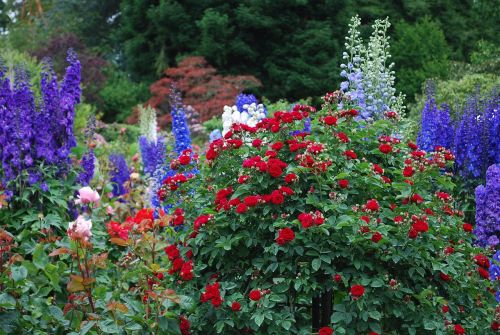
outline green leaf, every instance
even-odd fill
[[[380,320],[382,315],[381,314],[379,311],[373,310],[375,311],[370,311],[369,314],[370,318],[377,320]]]
[[[181,335],[179,324],[176,320],[169,318],[164,317],[160,317],[159,320],[159,328],[165,332],[165,334],[174,335]]]
[[[259,328],[261,326],[265,318],[266,317],[262,314],[256,314],[254,318],[255,322]]]
[[[44,245],[42,244],[38,244],[35,249],[33,253],[33,264],[39,269],[44,269],[47,264],[49,263],[49,258],[45,252],[44,249]]]
[[[7,293],[4,293],[0,294],[0,308],[10,309],[14,309],[16,305],[16,301],[14,297],[13,297]]]
[[[314,271],[318,271],[321,265],[321,259],[318,258],[313,260],[311,266],[312,264],[312,268]]]
[[[379,278],[375,278],[374,281],[373,279],[370,286],[375,288],[384,286],[384,282]]]
[[[103,321],[99,321],[98,325],[101,330],[105,333],[116,334],[121,332],[120,328],[117,325],[113,320],[101,320]]]
[[[85,321],[81,323],[84,324],[85,322],[85,324],[80,330],[80,331],[79,335],[85,335],[96,323],[96,321]]]
[[[23,266],[12,266],[11,269],[11,273],[12,279],[16,282],[23,280],[27,277],[28,273],[27,269]]]

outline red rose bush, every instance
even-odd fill
[[[206,151],[206,162],[200,168],[200,174],[185,183],[176,184],[175,192],[183,192],[182,203],[170,196],[171,185],[160,189],[165,203],[173,206],[172,213],[182,213],[183,220],[174,239],[166,249],[165,262],[174,289],[179,295],[192,297],[189,301],[172,307],[182,318],[182,334],[311,334],[311,329],[322,334],[449,334],[464,330],[465,334],[486,334],[495,320],[485,258],[473,244],[473,236],[450,194],[454,187],[446,171],[453,162],[453,155],[443,147],[431,152],[422,151],[413,142],[398,131],[400,119],[396,112],[388,113],[386,118],[370,123],[357,119],[357,111],[340,92],[330,95],[320,110],[299,104],[290,111],[279,111],[252,127],[235,123],[224,138],[213,141]],[[315,320],[314,303],[322,296],[320,320]],[[311,132],[303,132],[305,120],[310,120]],[[114,234],[124,234],[118,227],[110,226]],[[185,167],[181,165],[177,169],[180,174]],[[193,192],[193,185],[201,186]]]

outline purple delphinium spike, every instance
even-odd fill
[[[480,246],[486,247],[488,246],[495,247],[499,244],[500,232],[500,164],[496,164],[489,167],[486,174],[486,184],[478,186],[475,191],[476,201],[476,226],[474,232],[477,238],[477,241]]]
[[[166,160],[166,143],[164,137],[159,136],[156,141],[152,141],[148,140],[146,136],[140,136],[139,141],[139,145],[140,149],[144,172],[147,175],[152,176],[165,164]]]
[[[113,185],[112,192],[114,196],[119,196],[125,194],[127,191],[124,186],[125,182],[129,180],[130,173],[124,156],[119,154],[110,154],[109,159],[111,167],[110,174],[110,179]]]
[[[184,150],[191,149],[191,142],[190,133],[183,107],[181,95],[179,91],[172,85],[170,97],[171,105],[172,127],[172,132],[174,136],[175,140],[175,151],[179,156]]]

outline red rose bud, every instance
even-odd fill
[[[236,208],[236,212],[239,214],[241,214],[245,213],[248,209],[248,208],[244,203],[240,203]]]
[[[361,285],[353,285],[350,290],[350,294],[352,295],[354,299],[358,299],[359,297],[363,296],[365,292],[365,288]]]
[[[328,327],[323,327],[319,329],[318,335],[332,335],[334,331],[333,330],[332,328]]]
[[[372,199],[368,201],[367,202],[365,206],[366,209],[372,211],[378,211],[380,208],[380,206],[377,200],[376,199]]]
[[[343,180],[339,180],[338,183],[340,187],[345,189],[346,188],[349,186],[349,181],[345,179],[341,179]]]
[[[382,234],[378,232],[376,232],[372,235],[371,239],[373,242],[378,243],[382,238]]]
[[[454,324],[454,334],[457,335],[465,335],[465,330],[463,328],[460,324],[456,324],[455,326]]]
[[[340,274],[336,274],[334,277],[335,282],[339,283],[340,281],[341,283],[342,278]]]
[[[473,226],[472,225],[468,223],[464,223],[463,226],[463,230],[466,232],[472,232],[473,228]]]
[[[251,290],[249,294],[249,298],[254,301],[258,301],[260,300],[262,295],[260,291],[261,290]]]
[[[238,302],[233,302],[231,306],[232,311],[240,311],[241,309],[241,304]]]

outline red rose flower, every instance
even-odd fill
[[[188,281],[193,279],[193,264],[192,260],[189,261],[184,263],[181,268],[180,270],[180,274],[181,278],[185,281]]]
[[[418,234],[418,233],[415,229],[411,228],[408,234],[408,237],[413,239],[417,238]]]
[[[379,149],[382,153],[387,154],[391,152],[392,150],[392,146],[388,144],[380,144]]]
[[[371,332],[367,335],[380,335],[380,334],[375,332]]]
[[[168,245],[164,250],[166,254],[167,254],[170,261],[172,261],[180,256],[179,250],[178,249],[176,245]]]
[[[451,280],[451,276],[448,275],[442,272],[440,272],[440,277],[442,280],[447,282]]]
[[[416,223],[413,223],[412,228],[418,232],[427,232],[429,229],[428,223],[426,221],[419,219],[414,222]]]
[[[339,283],[342,279],[341,275],[340,274],[336,274],[334,277],[335,282]]]
[[[258,301],[260,300],[262,295],[260,290],[251,290],[249,294],[249,298],[254,301]]]
[[[346,134],[342,132],[338,132],[340,133],[337,133],[337,136],[341,142],[346,143],[348,143],[350,140]]]
[[[283,172],[282,168],[278,165],[274,164],[268,166],[268,172],[272,177],[276,178],[280,176]]]
[[[184,263],[183,259],[181,258],[177,258],[172,261],[172,265],[170,269],[169,268],[169,273],[172,274],[178,272],[182,267]]]
[[[484,268],[480,267],[478,268],[478,272],[482,278],[489,280],[490,278],[489,271]]]
[[[191,159],[191,157],[187,155],[181,155],[179,158],[179,163],[182,165],[188,165],[190,163]]]
[[[421,204],[423,201],[423,197],[418,194],[413,194],[411,198],[412,202],[419,204]]]
[[[179,327],[182,335],[189,335],[190,324],[188,320],[183,316],[181,316],[179,317],[180,321]]]
[[[378,211],[380,208],[380,206],[377,200],[375,199],[370,199],[372,200],[368,200],[365,206],[366,209],[369,210],[374,211]]]
[[[350,290],[350,294],[352,295],[354,299],[356,299],[364,295],[365,291],[365,290],[364,286],[360,285],[353,285]]]
[[[278,236],[276,240],[277,244],[282,245],[294,240],[295,239],[295,235],[292,229],[288,228],[283,228],[278,231]]]
[[[277,151],[281,150],[283,148],[284,144],[281,142],[276,142],[271,145],[272,150]]]
[[[262,144],[262,140],[260,139],[254,139],[252,142],[252,146],[255,147],[260,147]]]
[[[447,255],[449,255],[453,253],[454,252],[454,248],[452,246],[448,246],[444,248],[444,253]]]
[[[324,119],[325,124],[330,125],[328,126],[335,125],[337,124],[337,118],[333,116],[329,115],[328,117],[327,115]]]
[[[349,181],[345,179],[341,179],[343,180],[339,180],[338,183],[341,188],[347,188],[349,185]]]
[[[442,311],[443,313],[447,313],[449,311],[449,307],[447,305],[443,305],[442,307]]]
[[[378,232],[376,232],[372,235],[371,239],[373,242],[378,243],[382,238],[382,234]]]
[[[273,204],[278,205],[283,203],[284,201],[284,197],[282,193],[278,190],[274,190],[271,194],[271,199],[270,199]]]
[[[491,325],[491,329],[494,331],[496,331],[500,330],[500,323],[496,322],[498,321],[493,321]]]
[[[346,150],[344,153],[344,155],[345,155],[347,159],[356,159],[357,157],[356,153],[354,151],[350,150]]]
[[[332,328],[328,327],[323,327],[319,329],[318,335],[332,335],[334,332]]]
[[[463,328],[460,324],[456,324],[455,326],[454,324],[454,334],[457,335],[465,335],[465,330]]]
[[[292,173],[288,174],[284,177],[285,182],[288,183],[292,183],[298,180],[298,176],[296,174]]]
[[[406,166],[403,171],[403,176],[405,177],[409,177],[413,176],[414,172],[414,170],[412,166]]]
[[[246,182],[250,177],[251,176],[245,175],[241,176],[238,179],[238,183],[242,184]]]
[[[473,228],[473,226],[472,225],[468,223],[464,223],[463,226],[463,230],[466,232],[472,232]]]
[[[301,223],[302,227],[306,229],[307,228],[311,227],[313,225],[314,221],[312,214],[308,213],[301,213],[300,215],[299,213],[298,219]]]
[[[248,196],[244,198],[244,204],[248,206],[249,207],[253,207],[257,205],[260,197],[259,196],[251,195],[253,196]]]
[[[372,166],[373,166],[373,169],[376,174],[382,174],[384,173],[384,169],[377,164],[374,163]]]
[[[475,263],[480,266],[485,268],[489,268],[490,264],[489,258],[482,254],[477,254],[479,255],[475,255],[474,258]]]
[[[241,304],[238,302],[233,302],[231,306],[232,311],[240,311],[241,309]]]
[[[238,214],[242,214],[245,213],[248,209],[247,205],[243,204],[245,203],[241,203],[236,207],[236,211]]]

